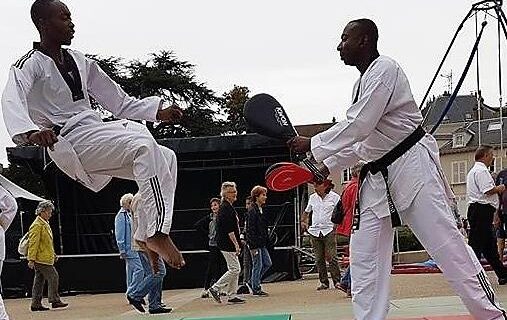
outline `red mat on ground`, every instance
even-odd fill
[[[392,320],[473,320],[473,317],[469,316],[428,316],[430,317],[414,318],[402,318],[400,319],[398,318]]]

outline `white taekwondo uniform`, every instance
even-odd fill
[[[451,211],[450,200],[454,197],[441,168],[437,143],[431,135],[426,134],[422,139],[388,167],[388,182],[393,201],[404,224],[408,225],[436,262],[453,288],[476,319],[507,319],[504,312],[496,301],[490,284],[478,260],[457,229]],[[412,95],[407,78],[399,65],[389,57],[381,56],[371,63],[354,87],[353,95],[357,97],[346,113],[346,120],[311,138],[311,151],[317,161],[323,161],[332,172],[350,167],[360,159],[367,161],[377,160],[391,150],[414,131],[422,122],[422,115]],[[390,279],[393,233],[383,177],[380,172],[374,175],[368,173],[360,189],[360,226],[351,237],[351,267],[354,317],[359,320],[386,319],[389,306]]]
[[[48,153],[57,166],[70,177],[96,192],[100,190],[114,177],[129,179],[137,182],[143,203],[139,206],[145,212],[140,214],[140,219],[147,219],[143,223],[146,227],[137,231],[136,239],[144,241],[158,231],[169,235],[172,220],[174,196],[177,176],[177,160],[173,151],[158,144],[144,125],[128,120],[103,122],[98,113],[91,108],[90,96],[117,118],[126,119],[156,121],[156,116],[161,104],[161,99],[157,97],[148,97],[140,100],[129,96],[111,79],[100,68],[97,62],[84,56],[81,52],[68,49],[64,50],[64,57],[73,68],[68,74],[61,73],[52,59],[37,48],[37,43],[35,48],[22,57],[11,67],[7,84],[2,97],[2,105],[4,118],[7,129],[14,142],[19,144],[27,142],[27,132],[57,126],[61,128],[54,150]]]
[[[0,276],[1,274],[6,254],[5,241],[5,233],[11,224],[17,212],[18,207],[15,198],[21,197],[27,199],[37,201],[43,201],[44,199],[32,194],[16,185],[1,175],[0,176]],[[8,320],[9,316],[6,312],[2,297],[0,294],[0,320]]]

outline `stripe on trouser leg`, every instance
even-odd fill
[[[165,206],[162,195],[158,178],[156,175],[155,177],[151,178],[150,179],[150,184],[152,188],[157,208],[157,219],[156,230],[158,231],[162,231],[162,228],[165,216]]]
[[[155,182],[158,192],[160,201],[162,208],[159,228],[156,229],[161,232],[162,231],[162,227],[164,223],[165,217],[165,211],[166,211],[165,207],[165,203],[164,203],[162,194],[159,181],[157,176],[155,176]]]
[[[156,206],[157,210],[156,229],[158,232],[162,224],[161,219],[163,207],[162,199],[161,198],[157,184],[157,180],[156,177],[154,177],[149,179],[155,201]]]
[[[485,293],[488,299],[495,308],[502,312],[504,319],[507,319],[507,315],[505,310],[504,310],[495,303],[495,297],[493,289],[492,289],[490,284],[484,271],[481,271],[481,272],[477,274],[477,277],[481,286]]]

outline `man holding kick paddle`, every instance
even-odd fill
[[[347,24],[341,36],[341,41],[337,48],[344,63],[357,68],[361,74],[354,86],[353,101],[347,112],[346,120],[311,138],[296,136],[287,141],[293,151],[301,153],[310,151],[317,162],[322,162],[332,173],[353,166],[360,159],[368,162],[360,172],[360,188],[355,218],[355,230],[351,237],[351,266],[353,305],[355,318],[359,320],[386,319],[389,307],[389,297],[393,228],[401,223],[409,225],[422,244],[437,263],[444,275],[475,319],[507,319],[506,313],[497,302],[487,276],[470,247],[466,245],[453,220],[449,200],[454,197],[446,180],[439,161],[439,151],[435,139],[421,128],[423,118],[411,92],[408,80],[402,69],[393,59],[379,54],[377,48],[378,31],[374,22],[368,19],[358,19]]]

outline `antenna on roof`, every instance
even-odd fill
[[[446,78],[447,80],[447,90],[445,91],[449,92],[449,95],[453,90],[452,73],[452,68],[449,73],[445,74],[440,74],[440,76]]]

